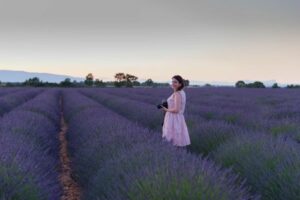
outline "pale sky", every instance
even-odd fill
[[[132,73],[142,79],[151,78],[158,81],[169,80],[172,75],[179,74],[190,80],[209,81],[264,80],[276,80],[282,83],[300,83],[300,1],[296,0],[148,0],[23,0],[0,0],[0,69],[21,70],[36,72],[45,72],[78,76],[84,76],[91,71],[96,77],[111,79],[116,72]]]

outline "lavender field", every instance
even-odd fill
[[[196,88],[186,88],[187,104],[185,115],[192,143],[187,150],[176,148],[161,139],[161,125],[163,118],[163,112],[155,106],[171,94],[173,90],[166,88],[53,88],[49,89],[19,88],[2,88],[0,92],[0,200],[41,200],[72,199],[95,200],[170,200],[251,200],[296,200],[300,198],[300,90],[276,89]],[[64,151],[62,142],[68,146]]]

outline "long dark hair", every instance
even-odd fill
[[[184,80],[180,75],[176,75],[171,78],[173,78],[177,80],[181,85],[178,89],[178,90],[182,90],[184,87]]]

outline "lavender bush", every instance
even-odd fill
[[[241,128],[239,127],[223,121],[218,121],[216,120],[212,121],[208,121],[204,120],[199,117],[192,117],[193,121],[197,121],[197,123],[191,124],[190,125],[190,130],[191,144],[190,148],[192,152],[201,153],[205,155],[209,154],[211,152],[217,148],[218,148],[218,146],[222,144],[229,139],[241,133],[242,133]]]
[[[21,89],[14,92],[0,97],[0,116],[1,116],[5,113],[11,110],[17,106],[31,99],[41,92],[43,90],[39,89]]]
[[[163,119],[163,116],[162,111],[158,112],[155,105],[149,105],[149,104],[138,101],[122,98],[117,98],[113,95],[112,95],[105,93],[100,93],[95,90],[81,90],[81,92],[90,97],[94,99],[117,112],[125,117],[138,122],[145,126],[149,127],[151,129],[158,130],[161,128],[161,124]]]
[[[0,97],[5,96],[5,95],[19,91],[23,90],[20,88],[1,88],[0,91]]]
[[[148,141],[137,144],[132,148],[128,150],[121,151],[119,155],[109,160],[101,167],[93,178],[89,186],[91,190],[88,195],[88,199],[115,199],[119,200],[124,199],[209,199],[258,199],[258,197],[254,197],[250,195],[243,189],[244,183],[240,187],[236,187],[236,177],[232,175],[230,171],[226,170],[222,170],[214,165],[211,161],[181,151],[177,151],[166,145],[156,142]]]
[[[289,155],[296,151],[298,145],[294,140],[299,141],[299,124],[300,120],[299,115],[300,111],[297,106],[300,101],[300,92],[283,90],[278,92],[273,90],[261,90],[255,89],[251,90],[223,88],[225,89],[214,89],[188,90],[191,97],[189,108],[193,110],[192,112],[188,111],[187,120],[192,140],[191,151],[199,153],[210,154],[211,158],[215,159],[225,167],[233,167],[236,173],[240,173],[253,186],[253,190],[262,194],[263,199],[297,199],[299,196],[299,185],[295,183],[299,176],[299,168],[297,167],[299,158],[298,154],[291,156]],[[144,120],[142,112],[138,112],[142,109],[147,110],[149,115],[155,117],[154,112],[158,112],[152,106],[150,102],[139,104],[135,104],[140,100],[137,98],[145,99],[147,92],[143,93],[138,89],[127,89],[127,94],[121,90],[112,90],[110,91],[93,89],[82,91],[82,93],[93,98],[104,105],[112,109],[131,120],[151,129],[156,130]],[[272,165],[272,161],[268,160],[268,156],[273,157],[282,162],[273,163],[274,167],[284,171],[284,175],[280,176],[275,175],[283,172],[278,170],[272,171],[269,165]],[[249,149],[256,149],[252,152],[246,151],[244,156],[241,152],[239,145],[244,145],[244,141],[249,141]],[[151,103],[156,96],[160,98],[163,96],[158,91],[152,93],[148,88],[148,94]],[[288,144],[292,144],[290,150],[285,149],[286,145],[278,145],[288,140]],[[254,137],[246,133],[259,133],[260,138],[250,139]],[[141,105],[139,111],[129,112],[136,105]],[[223,160],[222,155],[226,153],[226,148],[232,149]],[[271,173],[274,179],[263,179]],[[254,168],[258,174],[247,173]],[[167,95],[169,90],[163,89],[159,90]],[[261,147],[257,147],[256,140],[261,142]],[[273,154],[268,155],[268,150],[274,150]],[[247,161],[247,153],[251,153]],[[260,163],[260,166],[256,166],[255,163]],[[204,103],[200,106],[196,103]],[[227,160],[232,161],[228,165]],[[127,107],[122,111],[123,107]]]
[[[98,107],[86,97],[70,90],[64,92],[64,105],[66,116],[69,116],[69,128],[68,136],[72,158],[72,165],[75,170],[77,178],[83,187],[84,195],[83,199],[178,199],[182,198],[191,199],[197,198],[218,199],[258,199],[258,197],[248,193],[248,187],[242,182],[240,186],[236,186],[237,178],[230,170],[220,170],[213,162],[181,150],[176,150],[171,144],[161,141],[161,138],[155,133],[138,125],[98,104]],[[73,112],[80,108],[82,112]],[[70,116],[71,112],[75,116]],[[86,103],[89,102],[90,106]]]
[[[241,174],[243,178],[246,177],[248,181],[253,187],[254,191],[258,191],[262,195],[263,199],[298,199],[300,196],[300,182],[298,181],[300,177],[300,151],[299,144],[289,139],[284,139],[280,137],[276,138],[262,133],[256,133],[248,132],[232,138],[224,143],[210,155],[216,161],[226,167],[233,167],[234,171]]]
[[[270,89],[197,88],[186,88],[187,99],[186,116],[192,144],[187,151],[177,149],[169,143],[161,139],[161,124],[164,113],[156,108],[156,104],[167,98],[172,92],[171,88],[106,88],[56,89],[12,88],[14,89],[0,89],[0,199],[59,199],[62,192],[58,179],[59,151],[58,134],[60,127],[60,112],[62,107],[69,129],[67,134],[68,146],[74,178],[78,181],[82,189],[84,199],[121,199],[241,199],[292,200],[300,198],[299,181],[300,167],[300,106],[300,90]],[[62,96],[63,107],[59,104]]]
[[[3,116],[0,127],[0,185],[0,199],[59,199],[60,193],[60,186],[58,180],[58,173],[57,168],[58,164],[58,142],[57,138],[59,121],[54,122],[54,119],[58,119],[60,114],[56,108],[59,107],[57,99],[58,91],[46,91],[26,103]],[[53,116],[52,120],[47,116]]]

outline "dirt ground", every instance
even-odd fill
[[[59,135],[60,149],[59,153],[60,161],[60,175],[59,179],[62,186],[63,192],[61,199],[62,200],[80,200],[81,192],[80,193],[80,188],[76,181],[72,178],[72,172],[70,159],[68,155],[68,141],[66,140],[66,136],[68,128],[68,127],[65,121],[64,116],[62,104],[62,99],[60,100],[61,108],[61,129]]]

